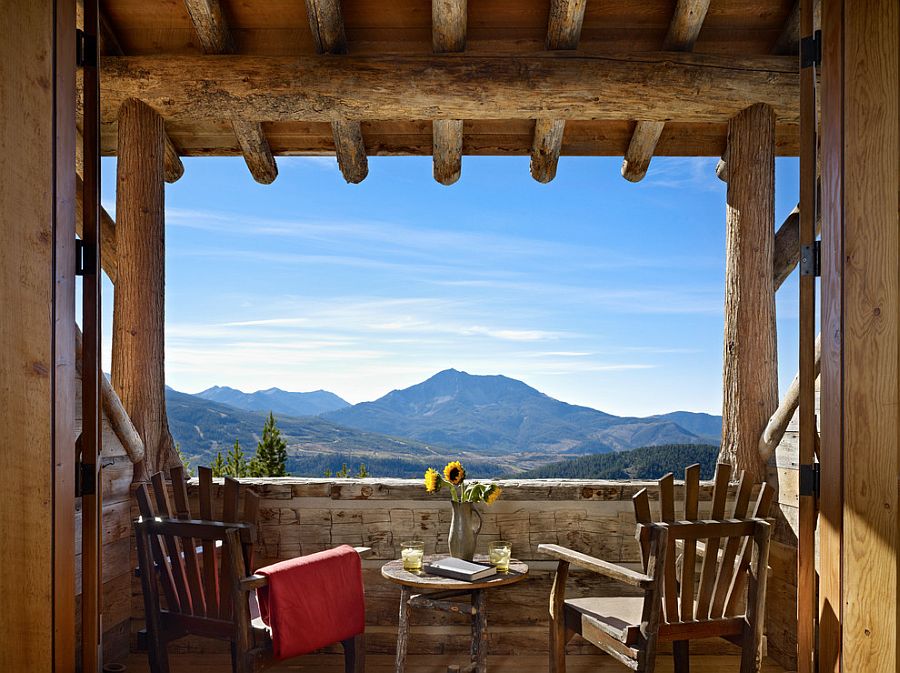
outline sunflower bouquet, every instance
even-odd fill
[[[465,482],[466,472],[462,464],[458,461],[451,461],[444,468],[442,473],[432,468],[427,469],[424,476],[424,481],[427,492],[434,493],[439,491],[446,486],[450,491],[452,502],[483,502],[489,505],[496,501],[502,493],[502,488],[496,483]]]

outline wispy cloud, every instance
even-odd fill
[[[705,191],[724,191],[724,184],[715,177],[715,169],[718,159],[706,157],[655,157],[644,180],[646,186],[670,189]]]

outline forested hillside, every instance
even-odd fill
[[[515,476],[519,478],[619,479],[657,479],[672,471],[680,479],[686,466],[696,463],[701,464],[701,479],[712,479],[719,450],[719,446],[711,445],[685,444],[668,444],[670,445],[649,446],[623,452],[588,455],[546,465]]]

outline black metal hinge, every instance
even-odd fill
[[[818,499],[820,494],[820,466],[818,462],[811,464],[801,464],[799,472],[799,494],[802,496],[812,496]]]
[[[76,65],[79,67],[97,67],[98,61],[98,41],[96,36],[88,34],[80,29],[76,29]]]
[[[96,478],[97,468],[96,464],[90,464],[79,461],[77,464],[76,475],[76,497],[80,497],[86,495],[96,495]]]
[[[96,274],[96,248],[85,244],[83,240],[76,238],[75,247],[75,272],[76,276],[83,276]]]
[[[807,68],[813,66],[820,66],[822,55],[822,41],[821,30],[816,30],[812,36],[802,37],[800,44],[800,54],[801,68]]]
[[[821,241],[816,241],[811,245],[805,245],[801,246],[800,259],[800,275],[821,277]]]

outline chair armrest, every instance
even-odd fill
[[[240,590],[246,592],[252,591],[267,585],[268,579],[266,576],[254,574],[240,580]]]
[[[560,561],[566,562],[602,575],[609,578],[626,584],[644,589],[650,588],[654,581],[650,576],[629,569],[588,555],[553,544],[542,544],[538,546],[539,551]]]

